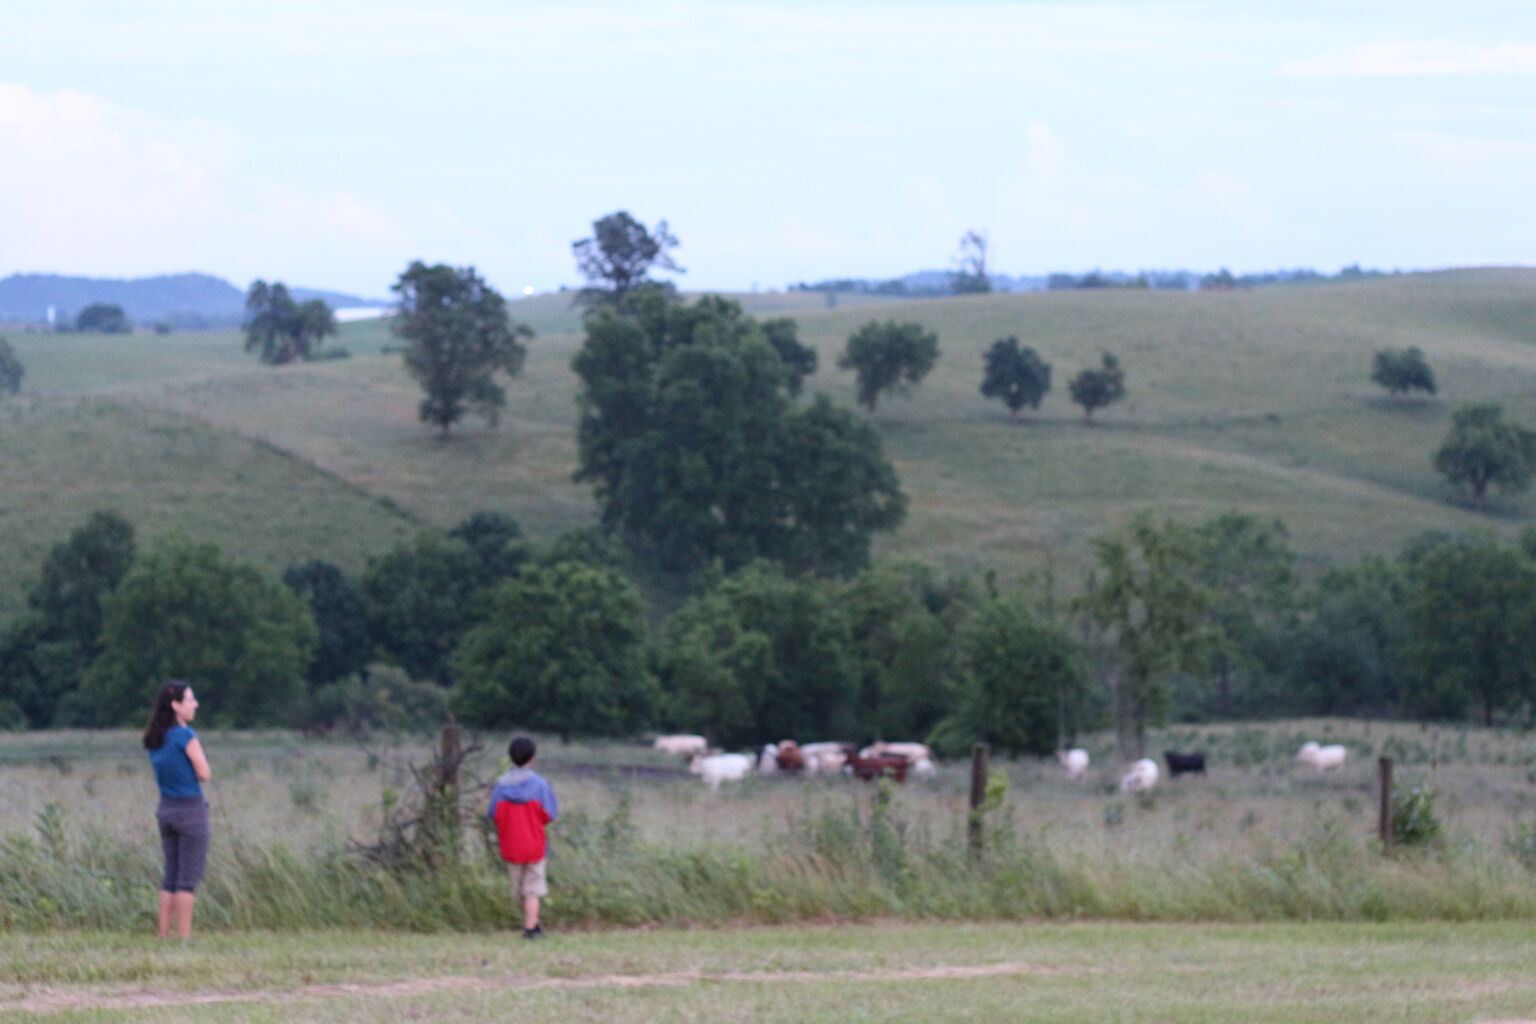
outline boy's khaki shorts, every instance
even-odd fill
[[[510,883],[513,895],[518,898],[537,897],[545,897],[548,892],[546,876],[546,861],[542,859],[537,862],[529,864],[507,863]]]

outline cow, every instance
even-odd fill
[[[701,776],[711,791],[718,791],[723,781],[739,781],[745,779],[752,769],[753,758],[748,755],[732,753],[724,753],[711,755],[696,754],[690,762],[690,771]]]
[[[1342,768],[1347,760],[1347,749],[1340,744],[1321,746],[1313,740],[1303,745],[1296,755],[1296,759],[1321,771]]]
[[[1159,778],[1159,768],[1154,760],[1143,758],[1134,763],[1120,781],[1119,788],[1121,793],[1135,793],[1148,791],[1155,786]]]
[[[1067,778],[1073,781],[1079,781],[1085,778],[1090,762],[1088,752],[1080,747],[1058,752],[1058,760]]]
[[[708,744],[704,736],[689,734],[658,735],[653,744],[653,748],[673,755],[690,758],[707,750]]]
[[[1176,778],[1182,774],[1197,773],[1204,776],[1206,772],[1205,754],[1201,752],[1194,752],[1184,753],[1173,751],[1165,751],[1163,756],[1168,768],[1169,778]]]

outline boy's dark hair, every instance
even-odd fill
[[[509,745],[508,753],[513,765],[520,767],[528,763],[534,756],[536,752],[536,743],[532,738],[525,736],[516,736]]]

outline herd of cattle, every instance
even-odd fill
[[[886,777],[902,783],[910,776],[927,779],[936,773],[932,752],[926,745],[914,742],[878,742],[862,748],[847,742],[823,742],[799,744],[790,739],[764,746],[756,755],[711,752],[704,736],[685,734],[657,736],[653,748],[688,759],[690,771],[700,776],[713,792],[725,782],[742,780],[755,771],[760,774],[799,773],[807,775],[826,773],[847,773],[864,780]],[[1120,793],[1144,793],[1157,785],[1162,773],[1157,762],[1147,757],[1134,762],[1119,780]],[[1320,771],[1343,768],[1348,753],[1342,745],[1323,745],[1308,741],[1297,754],[1295,759]],[[1169,779],[1185,774],[1206,774],[1206,760],[1204,752],[1164,751]],[[1075,748],[1057,753],[1059,762],[1068,780],[1081,781],[1087,776],[1091,758],[1085,749]]]

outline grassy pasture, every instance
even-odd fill
[[[794,314],[822,362],[808,386],[852,404],[853,378],[834,366],[848,332],[872,317],[914,319],[939,332],[942,355],[934,373],[911,396],[886,398],[874,415],[913,504],[905,527],[877,542],[877,554],[919,557],[951,569],[998,568],[1006,575],[1050,565],[1071,589],[1088,561],[1087,540],[1142,507],[1196,521],[1235,506],[1286,522],[1307,565],[1319,566],[1394,550],[1421,529],[1488,530],[1509,538],[1536,512],[1533,496],[1496,497],[1488,514],[1478,515],[1432,471],[1430,459],[1460,401],[1500,401],[1516,421],[1536,422],[1536,271],[1494,269],[1411,275],[1346,284],[1214,293],[1095,291],[985,296],[881,304],[866,296],[831,309],[814,293],[743,296],[758,314]],[[446,444],[416,422],[417,390],[393,355],[379,353],[391,339],[382,320],[344,324],[340,340],[354,358],[274,369],[255,366],[234,332],[133,337],[20,335],[13,339],[28,369],[34,408],[93,394],[184,416],[187,422],[266,443],[322,470],[321,478],[389,500],[422,520],[444,527],[483,507],[507,511],[535,538],[596,520],[590,493],[569,480],[575,463],[575,382],[568,366],[581,341],[564,295],[513,302],[514,313],[541,327],[498,430],[470,421]],[[1016,424],[978,394],[984,350],[1007,333],[1037,348],[1054,367],[1054,386],[1040,410]],[[1374,350],[1416,344],[1424,349],[1441,385],[1434,398],[1392,401],[1367,380]],[[1105,349],[1119,354],[1128,376],[1129,397],[1086,424],[1067,396],[1066,381]],[[34,488],[8,500],[7,519],[25,527],[31,549],[43,548],[33,525],[74,514]],[[213,509],[198,526],[214,539],[237,537],[244,531]],[[28,562],[0,558],[0,590],[14,595]],[[46,454],[53,435],[41,435],[31,447]]]

